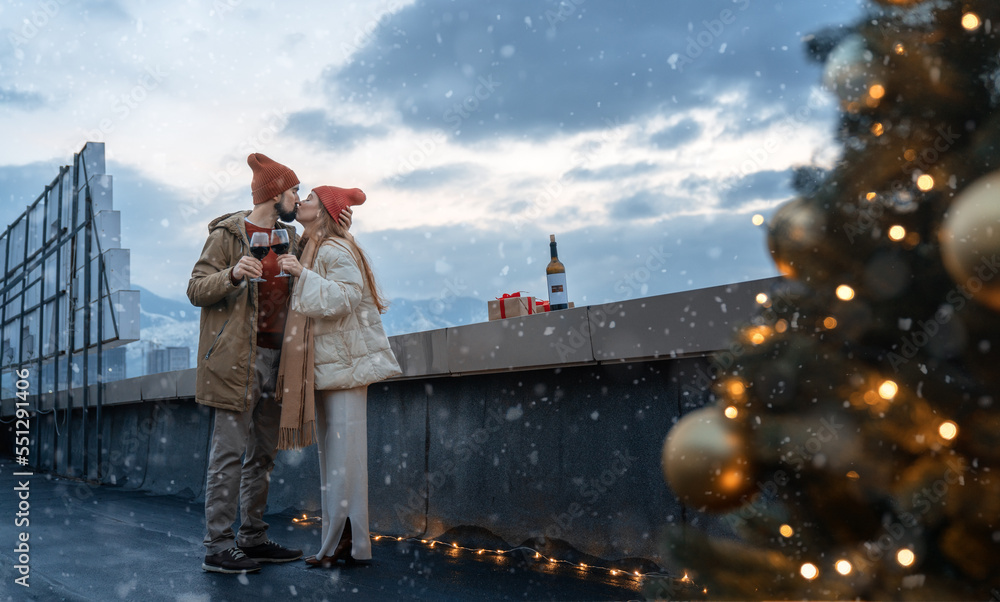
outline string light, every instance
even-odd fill
[[[631,571],[573,562],[545,556],[537,550],[526,546],[520,546],[507,550],[463,547],[457,542],[450,542],[412,537],[398,537],[372,533],[370,536],[373,541],[379,541],[384,538],[401,542],[406,541],[423,544],[432,549],[437,545],[449,546],[455,551],[462,551],[473,552],[476,556],[494,555],[500,557],[519,551],[525,552],[533,559],[550,566],[562,564],[584,571],[602,571],[614,576],[623,575],[636,578],[641,580],[648,577],[666,577],[666,574],[655,571],[644,573],[638,570]],[[321,517],[303,514],[301,518],[295,517],[292,522],[300,525],[321,524]],[[685,574],[681,581],[691,582],[690,578]]]
[[[808,562],[801,565],[800,572],[803,577],[808,580],[812,580],[818,577],[819,571],[817,567],[813,564]]]
[[[871,127],[870,131],[877,137],[883,135],[884,131],[884,127],[882,123],[876,121]]]
[[[839,574],[846,576],[852,572],[853,568],[850,562],[844,559],[836,561],[835,568]]]
[[[906,231],[904,227],[899,225],[895,225],[890,228],[888,234],[889,238],[894,241],[898,241],[903,240],[906,236]]]
[[[735,419],[738,415],[738,409],[734,406],[727,406],[724,411],[725,416],[730,419]]]
[[[756,301],[757,303],[762,305],[768,302],[769,298],[767,294],[765,293],[759,293],[756,297]]]
[[[831,330],[837,327],[838,323],[835,317],[829,316],[824,319],[823,323],[824,327]]]
[[[849,301],[853,299],[855,295],[855,292],[853,288],[847,285],[842,284],[837,287],[836,292],[836,296],[840,299],[844,301]]]
[[[763,224],[764,223],[764,219],[763,215],[759,214],[755,214],[752,218],[752,222],[755,226],[759,226]]]
[[[935,183],[934,178],[929,175],[925,174],[918,177],[917,182],[917,186],[920,190],[925,192],[929,191],[934,188]]]
[[[856,480],[860,478],[860,476],[856,471],[852,470],[847,473],[846,474],[847,477],[853,480]]]
[[[779,532],[783,537],[788,538],[792,537],[794,530],[790,525],[784,524],[779,527]]]
[[[896,555],[896,559],[898,563],[902,566],[907,567],[911,566],[915,561],[915,555],[910,549],[904,548],[898,551]]]
[[[885,380],[879,387],[878,392],[879,396],[886,400],[892,400],[898,392],[898,386],[893,380]]]
[[[957,435],[958,431],[958,427],[956,423],[950,420],[942,423],[939,427],[938,431],[941,437],[946,440],[953,440]]]
[[[880,84],[875,84],[870,87],[868,94],[871,98],[876,99],[880,99],[884,97],[885,93],[885,88]]]
[[[977,14],[970,12],[964,14],[961,21],[962,25],[965,29],[969,31],[973,31],[979,28],[981,24],[981,20]]]

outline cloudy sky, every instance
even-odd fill
[[[126,249],[131,249],[133,282],[163,296],[184,300],[187,281],[213,217],[251,206],[247,153],[259,151],[295,169],[305,189],[324,184],[363,188],[370,200],[356,211],[354,230],[390,298],[426,299],[454,295],[488,298],[523,290],[544,297],[549,234],[556,234],[572,301],[579,305],[661,294],[775,275],[762,229],[751,222],[790,197],[789,168],[805,164],[829,165],[835,160],[833,99],[820,86],[821,66],[807,60],[801,38],[830,26],[852,24],[862,13],[857,0],[561,0],[478,0],[268,1],[246,0],[167,1],[3,0],[0,7],[0,224],[9,224],[88,140],[104,142]]]

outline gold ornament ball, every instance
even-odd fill
[[[972,184],[957,197],[947,212],[939,236],[943,263],[952,279],[978,301],[996,311],[1000,311],[1000,278],[996,265],[1000,258],[1000,172],[995,172],[981,178]]]
[[[662,465],[664,478],[683,503],[698,508],[706,508],[711,511],[722,511],[737,507],[741,502],[740,498],[751,491],[753,485],[746,443],[732,421],[724,416],[717,407],[707,407],[695,411],[682,418],[670,431],[664,443],[662,454]]]
[[[767,243],[774,262],[781,273],[790,278],[803,279],[810,276],[823,279],[827,276],[822,257],[818,250],[823,244],[826,220],[822,211],[814,204],[803,198],[797,198],[787,202],[778,209],[768,224],[768,234]]]

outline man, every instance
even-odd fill
[[[295,218],[299,181],[292,170],[256,152],[246,159],[252,170],[253,210],[224,215],[209,223],[209,235],[201,255],[192,272],[187,293],[192,304],[201,308],[196,394],[196,402],[216,409],[206,481],[206,525],[204,570],[225,573],[246,573],[260,571],[262,562],[288,562],[300,558],[303,551],[289,549],[269,540],[263,516],[278,437],[280,409],[274,395],[291,278],[278,277],[277,255],[270,253],[261,261],[249,256],[249,240],[253,232],[283,228],[288,231],[292,252],[299,242],[294,228],[276,221],[290,222]],[[237,538],[232,529],[239,502],[241,522]],[[251,282],[250,278],[264,278],[264,282]]]

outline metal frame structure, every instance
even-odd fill
[[[14,397],[14,371],[27,367],[32,375],[29,393],[35,398],[38,415],[50,414],[55,423],[51,472],[91,479],[91,409],[96,427],[96,480],[101,478],[103,439],[101,418],[104,390],[104,350],[139,339],[139,291],[129,291],[129,251],[120,246],[120,213],[112,209],[112,177],[105,174],[104,143],[89,142],[74,157],[72,165],[61,167],[58,175],[27,208],[0,236],[0,330],[0,386],[3,398]],[[82,465],[78,474],[73,461],[74,412],[78,408],[82,434]],[[51,399],[51,408],[43,408],[43,399]]]

